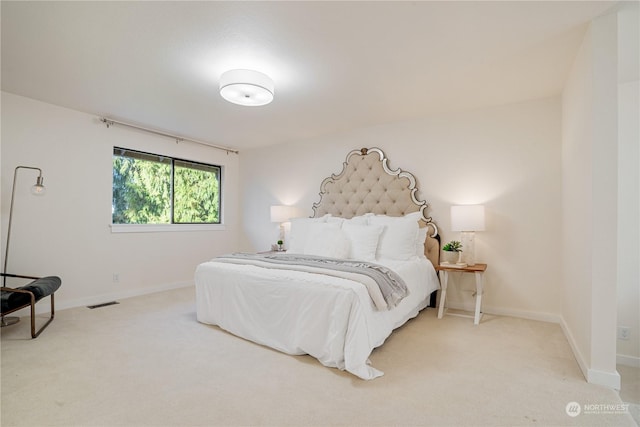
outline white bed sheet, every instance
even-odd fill
[[[434,267],[427,259],[415,259],[410,261],[377,261],[396,271],[406,282],[410,293],[393,310],[377,311],[363,284],[354,281],[325,275],[223,263],[213,260],[199,265],[195,272],[197,320],[203,323],[215,325],[238,336],[292,355],[308,354],[318,359],[323,365],[345,370],[363,379],[373,379],[384,374],[367,363],[373,349],[383,344],[392,331],[417,315],[419,311],[427,306],[430,293],[440,288]]]

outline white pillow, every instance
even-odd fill
[[[355,224],[364,225],[368,225],[369,223],[369,218],[373,216],[373,214],[372,213],[368,213],[363,215],[353,217],[347,220],[345,220],[345,223]]]
[[[289,234],[289,240],[288,253],[298,253],[303,254],[306,242],[308,238],[310,226],[313,224],[322,223],[326,223],[327,215],[319,218],[293,218],[290,220],[291,224],[291,228]]]
[[[343,224],[342,229],[348,238],[350,243],[350,248],[348,258],[369,261],[375,261],[377,248],[380,236],[384,229],[383,226],[364,225],[351,223],[347,221]]]
[[[336,217],[330,214],[329,215],[327,219],[327,223],[336,223],[340,225],[345,221],[345,219],[340,217]]]
[[[349,253],[350,244],[348,239],[344,232],[340,229],[340,223],[313,223],[309,228],[308,238],[304,248],[304,254],[333,258],[346,259]]]
[[[391,217],[383,215],[376,215],[369,218],[370,225],[383,225],[385,228],[380,237],[376,257],[378,259],[409,260],[415,257],[416,251],[416,242],[418,234],[418,221],[421,216],[420,212],[415,212],[402,217]]]
[[[415,255],[419,258],[426,259],[425,250],[425,243],[427,236],[428,231],[428,227],[423,227],[418,229],[418,232],[416,242],[416,251]]]
[[[369,213],[359,216],[353,217],[349,219],[334,216],[329,214],[326,222],[333,223],[338,223],[342,224],[346,223],[366,225],[368,224],[368,218],[374,214]]]

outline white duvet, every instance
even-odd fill
[[[400,326],[428,305],[429,295],[440,286],[432,263],[425,259],[415,259],[410,261],[377,261],[397,272],[406,282],[410,293],[393,310],[377,311],[364,285],[354,281],[326,275],[217,262],[213,260],[198,265],[195,274],[197,320],[203,323],[215,325],[238,336],[292,355],[308,354],[318,359],[323,365],[345,370],[363,379],[373,379],[384,374],[367,363],[373,349],[381,345],[394,329]]]

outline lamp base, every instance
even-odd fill
[[[462,247],[461,260],[458,262],[463,262],[470,266],[475,265],[475,232],[461,232],[461,241]]]
[[[19,319],[21,318],[12,316],[8,317],[4,317],[4,315],[1,319],[0,323],[1,327],[10,326],[19,322],[21,320]]]

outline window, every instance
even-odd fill
[[[221,170],[220,166],[201,163],[114,147],[113,154],[112,224],[220,224],[220,188]]]

